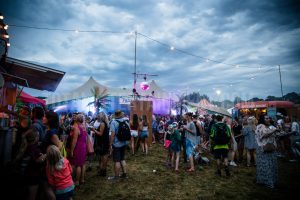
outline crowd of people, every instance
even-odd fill
[[[299,124],[295,117],[290,121],[288,117],[273,121],[271,117],[262,114],[258,120],[253,116],[247,116],[233,119],[219,115],[199,115],[189,112],[182,116],[152,116],[151,120],[145,115],[139,116],[135,114],[130,117],[125,115],[122,111],[118,110],[112,115],[108,116],[104,111],[92,116],[87,116],[81,113],[76,113],[60,115],[52,111],[45,111],[39,106],[31,110],[27,107],[22,107],[18,115],[19,120],[16,125],[17,129],[13,144],[13,165],[19,166],[19,172],[25,186],[28,199],[71,199],[75,190],[85,183],[85,177],[86,169],[96,156],[99,160],[98,175],[113,181],[128,178],[125,156],[127,149],[134,155],[140,152],[146,157],[149,153],[149,145],[163,145],[165,150],[167,167],[177,172],[182,171],[181,157],[189,167],[185,170],[189,173],[195,173],[196,165],[203,161],[202,153],[207,152],[213,155],[212,159],[216,160],[216,176],[222,176],[222,168],[224,167],[225,176],[230,177],[232,173],[229,166],[236,167],[243,164],[247,167],[256,167],[256,183],[274,188],[278,182],[278,175],[277,158],[285,156],[292,158],[293,154],[291,149],[300,138]],[[107,167],[111,157],[113,164],[113,175],[108,176]],[[153,134],[149,134],[151,129]]]

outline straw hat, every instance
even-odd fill
[[[114,114],[115,116],[115,118],[120,118],[124,116],[124,113],[120,110],[116,110]]]

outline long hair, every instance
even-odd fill
[[[143,126],[148,126],[148,123],[146,115],[143,115],[142,118],[143,122]]]
[[[137,114],[133,114],[132,125],[132,126],[134,129],[138,129],[139,123],[138,119],[138,115]]]
[[[76,117],[76,121],[77,123],[82,124],[84,121],[84,115],[82,114],[78,114]]]
[[[47,150],[47,167],[50,172],[53,172],[55,170],[60,170],[62,168],[61,164],[61,160],[63,160],[63,157],[60,152],[57,146],[53,145],[50,145]]]
[[[247,121],[247,126],[249,126],[255,133],[256,127],[256,118],[253,116],[252,116],[248,118]]]
[[[45,116],[46,116],[48,122],[47,125],[50,129],[58,129],[59,127],[59,118],[58,114],[52,111],[48,111]]]
[[[101,122],[102,121],[106,123],[107,126],[109,123],[108,118],[106,114],[106,112],[105,114],[102,110],[102,112],[100,112],[98,116]]]

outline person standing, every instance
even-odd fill
[[[75,177],[76,175],[75,186],[77,187],[81,184],[85,184],[85,164],[87,157],[87,143],[88,135],[87,131],[85,127],[84,117],[81,113],[76,116],[76,120],[72,131],[72,138],[70,156],[70,162],[75,168]]]
[[[33,121],[32,128],[34,128],[38,131],[39,135],[39,142],[42,142],[45,136],[46,132],[46,127],[43,123],[43,118],[45,114],[44,109],[41,107],[34,107],[32,110],[31,114],[32,120]]]
[[[146,154],[144,155],[148,155],[148,143],[147,139],[149,134],[148,129],[148,123],[146,115],[143,115],[141,119],[139,124],[140,134],[140,144],[142,148],[142,152]]]
[[[100,112],[97,120],[98,122],[99,120],[100,124],[97,129],[94,128],[93,130],[95,134],[95,144],[94,142],[96,154],[100,155],[99,166],[100,166],[100,170],[98,174],[105,177],[107,173],[107,164],[109,152],[109,122],[107,116],[104,112]]]
[[[229,145],[231,137],[231,134],[230,129],[226,124],[222,122],[223,116],[217,114],[216,119],[217,121],[212,127],[210,136],[212,148],[214,153],[214,156],[217,161],[217,169],[216,173],[217,175],[221,176],[221,160],[223,160],[225,167],[226,176],[230,176],[230,174],[228,164],[228,159]]]
[[[191,113],[187,113],[186,112],[185,117],[187,121],[187,125],[182,127],[185,132],[186,140],[186,154],[190,162],[190,168],[186,171],[190,172],[194,172],[195,170],[193,154],[194,150],[198,144],[198,141],[196,128],[194,123],[192,120],[193,114]]]
[[[136,154],[135,153],[135,147],[136,149],[135,145],[138,139],[138,135],[139,123],[137,114],[133,114],[133,116],[132,120],[130,124],[131,134],[131,145],[132,155]]]
[[[270,128],[271,124],[270,121],[270,117],[266,115],[262,115],[258,121],[258,125],[256,129],[256,140],[258,145],[257,152],[257,159],[256,176],[256,180],[257,184],[262,184],[268,187],[273,189],[275,186],[277,182],[278,178],[278,171],[276,151],[275,150],[276,148],[275,133],[280,130],[277,128]]]
[[[126,164],[125,159],[125,153],[126,147],[129,143],[126,141],[120,141],[117,136],[120,126],[119,126],[121,122],[125,122],[126,123],[124,118],[123,115],[124,115],[122,111],[118,110],[116,110],[114,115],[115,119],[111,121],[110,129],[111,133],[110,138],[110,152],[112,152],[112,154],[114,165],[114,176],[108,177],[108,180],[117,180],[121,177],[122,178],[127,178]],[[122,175],[120,175],[120,171],[122,168]],[[127,124],[128,126],[129,128],[129,124]]]
[[[252,116],[247,119],[247,125],[244,126],[242,130],[242,134],[244,135],[245,147],[247,151],[247,167],[250,167],[251,161],[251,155],[253,155],[254,163],[255,166],[256,164],[256,153],[257,143],[255,139],[256,124],[256,118],[253,116]]]

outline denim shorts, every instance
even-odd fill
[[[113,153],[112,151],[113,157],[113,161],[116,162],[120,162],[124,160],[125,160],[125,154],[126,146],[122,146],[124,147],[113,147]]]

